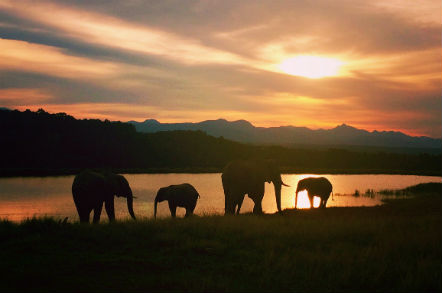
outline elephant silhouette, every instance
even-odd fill
[[[253,213],[262,213],[262,201],[265,190],[265,182],[272,182],[274,186],[276,202],[278,211],[281,211],[281,185],[288,186],[281,180],[281,174],[275,162],[271,160],[236,160],[227,164],[223,170],[222,176],[222,181],[225,198],[225,214],[235,214],[239,214],[246,193],[253,200],[254,204]]]
[[[332,192],[332,185],[328,179],[324,177],[309,177],[299,181],[297,186],[295,198],[295,208],[297,208],[297,197],[299,192],[305,190],[307,191],[310,204],[310,208],[313,208],[313,197],[316,196],[320,197],[321,200],[319,208],[325,208],[327,201],[329,197]]]
[[[172,218],[176,218],[176,207],[185,207],[186,211],[185,217],[192,215],[197,203],[197,200],[200,196],[196,189],[192,185],[188,183],[182,183],[184,184],[172,185],[165,187],[159,189],[155,198],[154,207],[154,218],[156,218],[158,202],[166,201],[167,199]]]
[[[127,205],[129,213],[133,219],[136,219],[133,209],[133,194],[128,182],[124,176],[111,173],[100,173],[88,170],[86,170],[75,176],[72,186],[72,192],[75,205],[80,218],[80,222],[89,222],[90,213],[94,209],[93,223],[99,223],[103,202],[110,222],[115,220],[114,201],[114,196],[127,198]]]

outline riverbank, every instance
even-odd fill
[[[77,223],[62,223],[49,219],[31,220],[18,224],[4,221],[0,223],[0,269],[3,280],[0,284],[0,291],[56,291],[60,292],[97,291],[127,292],[142,291],[292,291],[336,291],[359,292],[364,291],[439,292],[441,288],[441,221],[441,194],[439,185],[429,190],[424,190],[417,197],[392,200],[381,207],[329,208],[323,210],[286,210],[279,214],[256,216],[252,215],[228,216],[209,216],[180,219],[144,220],[95,225],[81,225]]]
[[[301,168],[288,166],[279,168],[283,174],[331,174],[336,175],[340,174],[344,175],[361,174],[378,174],[401,175],[434,176],[442,176],[442,168],[440,171],[428,170],[421,170],[379,169],[355,168],[336,169],[328,168]],[[211,167],[188,167],[186,168],[122,168],[106,169],[119,174],[156,174],[179,173],[197,174],[214,173],[221,173],[223,168]],[[17,169],[0,169],[0,178],[17,177],[38,177],[75,175],[85,169],[81,168],[59,169],[22,168]]]

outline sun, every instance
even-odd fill
[[[278,67],[279,69],[288,74],[296,76],[300,76],[315,79],[337,75],[341,66],[343,62],[337,59],[315,56],[299,56],[290,58],[283,61]]]

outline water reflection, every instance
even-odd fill
[[[7,218],[14,221],[18,221],[35,216],[39,217],[48,216],[59,218],[69,217],[69,221],[79,221],[72,198],[71,187],[74,176],[61,176],[59,177],[0,178],[0,218]],[[283,181],[291,186],[282,188],[281,205],[283,209],[295,207],[295,192],[298,181],[306,177],[321,176],[328,178],[333,185],[334,199],[330,197],[327,203],[327,207],[340,206],[371,206],[381,204],[380,196],[368,197],[363,196],[357,197],[351,196],[357,190],[363,191],[367,190],[398,189],[425,182],[441,182],[441,177],[429,176],[397,175],[321,175],[305,174],[299,175],[287,174],[282,176]],[[152,218],[153,214],[154,198],[158,189],[172,184],[189,183],[193,185],[201,195],[195,210],[195,215],[224,214],[224,196],[220,174],[129,174],[125,176],[131,185],[133,192],[137,197],[134,201],[134,211],[138,218]],[[273,186],[266,183],[266,191],[262,204],[264,213],[272,213],[277,211]],[[115,198],[115,211],[117,219],[129,219],[125,198]],[[298,208],[309,208],[310,204],[306,192],[304,191],[298,194]],[[253,208],[253,202],[246,196],[241,211],[242,213],[251,212]],[[158,206],[158,217],[171,217],[167,204]],[[177,208],[177,216],[182,217],[185,213],[185,208]],[[319,198],[314,197],[314,206],[319,205]],[[103,211],[102,220],[108,219]]]

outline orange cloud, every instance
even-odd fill
[[[113,75],[117,71],[117,66],[109,62],[98,61],[86,58],[71,56],[64,54],[61,49],[49,46],[36,44],[23,41],[0,39],[0,69],[5,70],[27,71],[47,74],[51,76],[58,76],[70,78],[75,78],[86,79],[92,77],[96,79],[101,77]]]
[[[205,63],[225,63],[232,64],[245,62],[241,58],[233,54],[205,46],[194,40],[181,37],[158,30],[126,22],[120,19],[95,13],[63,6],[57,4],[41,1],[36,5],[31,5],[25,2],[9,1],[5,1],[0,2],[0,7],[15,14],[46,24],[62,31],[72,37],[84,41],[121,49],[162,56],[182,62],[194,64]]]
[[[50,94],[46,93],[44,90],[40,89],[13,88],[12,88],[8,88],[4,89],[0,89],[0,101],[8,103],[24,104],[33,103],[38,103],[47,102],[54,97]]]
[[[2,83],[11,89],[0,91],[0,97],[10,105],[16,100],[16,106],[67,112],[81,118],[91,117],[123,120],[155,118],[165,122],[195,121],[222,117],[230,120],[245,119],[261,126],[291,125],[329,128],[344,123],[369,129],[408,129],[407,133],[416,133],[440,136],[440,34],[434,5],[436,1],[423,0],[422,6],[406,0],[410,7],[397,0],[368,2],[360,1],[342,3],[329,0],[321,0],[311,6],[293,1],[269,2],[258,5],[256,1],[204,1],[197,4],[163,1],[156,5],[147,4],[143,7],[122,5],[116,1],[104,7],[89,2],[21,1],[0,0],[0,10],[11,17],[0,24],[5,30],[16,31],[16,36],[6,35],[12,40],[0,39],[0,73],[12,84]],[[315,80],[290,76],[278,69],[279,64],[299,55],[333,58],[343,63],[336,75]],[[183,6],[170,12],[172,5]],[[39,81],[46,82],[40,88]]]

